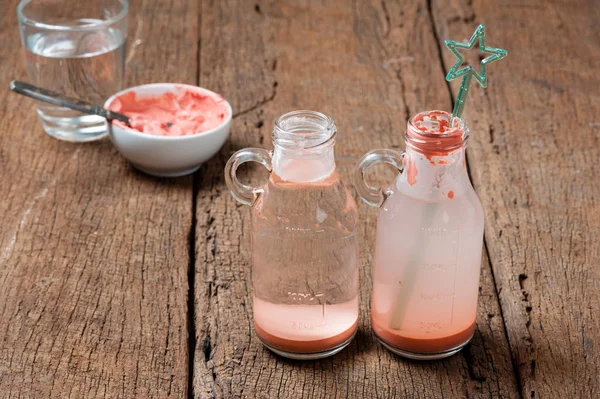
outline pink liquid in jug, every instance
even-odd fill
[[[358,303],[357,298],[340,304],[328,305],[295,305],[275,304],[260,299],[254,296],[255,330],[262,340],[270,346],[284,351],[298,353],[307,353],[322,352],[341,345],[353,336],[357,328],[357,313]]]
[[[297,359],[318,359],[335,354],[349,344],[357,330],[358,310],[358,243],[357,230],[358,214],[355,201],[342,183],[336,170],[334,151],[336,129],[333,120],[326,115],[313,111],[300,110],[290,112],[277,119],[273,131],[274,152],[270,153],[262,149],[251,148],[238,151],[229,160],[225,169],[226,182],[234,197],[239,201],[252,207],[252,260],[253,310],[255,331],[267,348],[282,356]],[[257,161],[271,171],[267,184],[254,188],[241,184],[236,175],[237,168],[242,162]]]
[[[328,167],[318,158],[298,161],[287,158],[282,174],[286,181],[276,173],[277,163],[262,196],[256,203],[253,214],[253,253],[254,319],[256,333],[267,346],[289,357],[309,358],[311,353],[333,353],[348,343],[357,330],[358,312],[358,252],[356,231],[357,215],[356,205],[352,197],[340,181],[337,172]],[[293,180],[313,180],[307,182],[289,181]]]

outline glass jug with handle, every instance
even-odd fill
[[[465,152],[468,136],[468,128],[463,120],[455,118],[445,111],[430,111],[417,114],[409,120],[405,136],[406,152],[401,154],[391,150],[373,150],[359,160],[355,172],[355,187],[366,203],[379,208],[377,223],[375,258],[373,267],[372,326],[377,337],[388,349],[400,355],[415,359],[440,359],[456,353],[469,341],[474,333],[483,238],[484,223],[482,206],[472,186],[466,169]],[[385,191],[368,185],[363,178],[367,169],[378,162],[390,163],[401,172],[390,188]]]
[[[225,168],[226,183],[232,194],[239,202],[251,206],[252,218],[252,268],[254,323],[256,334],[269,349],[285,357],[299,359],[315,359],[335,354],[348,345],[357,331],[358,309],[358,264],[357,209],[354,199],[342,183],[336,170],[334,151],[336,129],[333,119],[314,111],[294,111],[277,118],[272,136],[274,149],[272,153],[263,149],[251,148],[240,150],[231,157]],[[259,162],[270,171],[269,181],[262,187],[253,188],[239,182],[236,175],[238,165],[250,161]]]

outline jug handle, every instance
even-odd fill
[[[245,205],[252,206],[260,194],[265,191],[261,188],[255,188],[241,183],[237,177],[237,170],[240,165],[246,162],[257,162],[261,164],[271,172],[272,168],[271,160],[273,155],[267,150],[257,148],[247,148],[238,151],[229,159],[225,167],[225,178],[226,184],[232,195],[236,200]]]
[[[356,190],[364,202],[369,205],[375,207],[380,207],[393,191],[389,188],[386,190],[368,185],[365,178],[366,173],[370,167],[378,163],[383,162],[392,165],[402,173],[405,153],[387,149],[376,149],[365,154],[358,162],[355,168],[354,175],[354,181]]]

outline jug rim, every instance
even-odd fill
[[[284,114],[276,119],[272,135],[273,144],[287,149],[304,150],[319,148],[328,144],[334,143],[337,132],[334,120],[329,116],[317,111],[307,110],[296,110]]]

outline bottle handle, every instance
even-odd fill
[[[396,151],[387,149],[376,149],[365,154],[358,162],[355,168],[354,175],[354,181],[356,190],[364,202],[369,205],[375,207],[380,207],[391,193],[390,189],[385,190],[368,185],[365,179],[366,173],[370,167],[378,163],[383,162],[392,165],[402,173],[403,168],[404,152],[400,153]]]
[[[261,188],[255,188],[241,183],[237,177],[237,170],[240,165],[247,162],[257,162],[261,164],[271,172],[272,168],[271,159],[272,161],[272,154],[266,150],[258,148],[247,148],[238,151],[229,159],[225,167],[225,178],[226,184],[232,195],[237,201],[248,206],[252,206],[260,194],[265,191]]]

